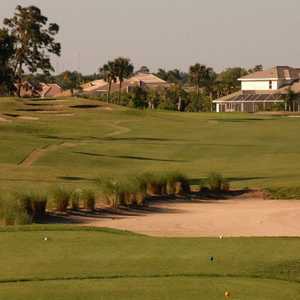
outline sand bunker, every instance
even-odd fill
[[[106,227],[136,232],[153,236],[166,237],[217,237],[221,236],[228,237],[257,237],[300,236],[300,201],[249,199],[234,199],[230,200],[213,200],[205,201],[203,200],[171,202],[165,202],[153,204],[149,212],[143,212],[127,216],[111,215],[111,219],[106,217],[102,219],[92,219],[84,220],[88,226]]]
[[[11,120],[6,119],[2,117],[0,117],[0,122],[11,122]]]
[[[21,116],[17,117],[18,119],[25,120],[39,120],[39,118],[38,117],[24,116]]]
[[[52,114],[53,116],[62,117],[70,117],[75,115],[73,114]]]

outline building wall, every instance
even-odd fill
[[[242,90],[245,91],[263,91],[270,90],[269,83],[269,81],[242,81]],[[280,87],[277,80],[276,82],[275,80],[273,81],[272,82],[272,90],[276,90]]]

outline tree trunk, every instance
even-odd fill
[[[22,83],[22,79],[20,78],[18,79],[17,88],[17,97],[20,98],[21,98],[21,93]]]
[[[111,91],[112,81],[110,79],[109,84],[107,96],[107,103],[111,102],[110,101],[110,99]]]
[[[118,102],[119,106],[121,102],[121,98],[122,86],[122,82],[120,79],[119,88]]]
[[[17,97],[20,98],[21,98],[21,94],[22,82],[22,63],[20,63],[19,66],[17,73],[18,75],[17,74],[18,79],[17,88]]]

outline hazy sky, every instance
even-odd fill
[[[274,65],[291,65],[300,67],[300,0],[294,0],[175,0],[87,0],[83,1],[71,0],[0,0],[0,19],[12,15],[17,4],[39,6],[50,21],[59,23],[61,29],[58,38],[62,44],[63,50],[61,58],[55,60],[54,64],[58,72],[67,69],[78,69],[84,73],[92,73],[97,71],[98,67],[110,59],[120,56],[126,56],[131,58],[136,67],[147,65],[154,72],[160,67],[170,69],[177,68],[188,70],[189,65],[198,62],[214,67],[218,70],[231,66],[241,66],[249,67],[260,63],[267,67]]]

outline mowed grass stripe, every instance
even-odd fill
[[[257,280],[255,279],[270,281],[268,280],[283,282],[300,283],[300,280],[280,279],[271,277],[255,276],[250,276],[230,274],[223,275],[219,274],[187,274],[182,273],[178,274],[151,274],[142,276],[140,275],[122,275],[100,276],[101,275],[82,277],[68,277],[46,278],[28,278],[6,279],[0,279],[0,284],[15,283],[30,283],[35,282],[68,281],[75,281],[98,280],[108,280],[131,279],[157,279],[180,278],[194,278],[213,279],[217,278],[232,279],[242,279],[251,280],[249,279]]]
[[[101,176],[126,176],[153,170],[162,171],[168,169],[185,173],[191,178],[199,180],[212,171],[222,172],[227,178],[234,178],[233,187],[242,188],[294,187],[300,184],[300,141],[297,136],[300,129],[300,120],[296,118],[261,116],[245,114],[184,113],[160,111],[140,111],[111,105],[109,110],[101,109],[107,105],[98,101],[79,99],[67,99],[58,103],[71,114],[67,117],[59,117],[54,115],[20,111],[24,106],[20,100],[8,99],[1,99],[0,111],[13,114],[17,113],[39,118],[39,120],[20,120],[12,117],[12,122],[0,124],[1,139],[0,146],[0,165],[6,177],[1,179],[0,189],[12,191],[33,188],[35,179],[39,184],[39,189],[49,189],[56,183],[64,183],[76,188],[98,188],[93,182],[65,180],[60,178],[97,178]],[[44,153],[27,168],[18,168],[18,163],[34,150],[49,145],[57,144],[59,142],[68,142],[80,145],[73,148],[60,148]],[[100,109],[76,109],[75,107],[87,103],[100,104]],[[14,177],[21,181],[13,181]]]

